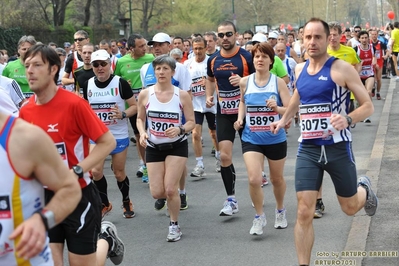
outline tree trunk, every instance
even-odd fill
[[[89,25],[90,17],[90,8],[92,0],[87,0],[84,10],[84,20],[83,24],[84,26],[88,26]]]

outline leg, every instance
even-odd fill
[[[264,213],[263,208],[263,204],[264,198],[263,191],[261,187],[261,174],[263,162],[264,155],[261,153],[253,151],[248,151],[243,154],[244,160],[246,167],[248,175],[249,187],[249,192],[257,215],[261,215]]]
[[[92,265],[103,266],[105,265],[105,261],[104,259],[103,263],[97,261],[97,252],[91,254],[85,255],[80,255],[69,252],[68,256],[69,260],[69,265],[72,266],[79,266]],[[106,258],[106,253],[105,255],[105,260]]]
[[[64,244],[62,243],[50,243],[50,247],[52,254],[54,262],[54,266],[63,266],[63,256]]]
[[[276,201],[276,210],[280,210],[284,209],[284,199],[286,188],[286,183],[284,178],[283,175],[284,166],[286,159],[284,158],[285,159],[277,160],[272,160],[268,159],[270,175],[270,179],[273,186],[273,190]]]
[[[180,198],[178,192],[179,181],[180,177],[184,171],[186,167],[187,158],[178,156],[167,156],[165,162],[165,171],[164,182],[165,194],[167,199],[168,209],[170,216],[171,221],[178,221],[178,217],[180,208]]]
[[[297,213],[297,219],[294,231],[295,240],[295,244],[297,253],[298,260],[300,265],[310,265],[311,253],[314,241],[313,218],[317,195],[317,191],[301,191],[297,193],[298,206]]]

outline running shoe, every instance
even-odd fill
[[[238,213],[239,209],[238,210],[238,205],[237,201],[230,198],[228,198],[224,203],[224,205],[221,211],[220,212],[220,216],[231,216],[234,214]]]
[[[145,166],[143,166],[142,169],[142,175],[141,179],[142,177],[142,181],[143,183],[147,183],[149,182],[148,175],[147,167]]]
[[[131,218],[135,217],[135,214],[133,205],[131,201],[132,200],[126,200],[128,201],[123,201],[123,217],[126,218]]]
[[[140,178],[143,176],[143,169],[144,165],[140,165],[138,171],[137,170],[136,175],[139,179]]]
[[[114,224],[108,221],[103,221],[101,224],[101,232],[99,236],[100,239],[102,239],[106,240],[111,237],[113,244],[107,255],[114,264],[114,265],[118,265],[122,263],[124,256],[124,244],[117,234],[117,230]]]
[[[269,184],[268,179],[267,181],[267,177],[264,171],[262,171],[262,183],[261,187],[263,187]]]
[[[371,95],[373,97],[375,97],[375,89],[373,87]]]
[[[213,145],[211,152],[212,155],[215,155],[215,147]]]
[[[133,137],[131,137],[130,140],[132,143],[136,144],[136,139]]]
[[[369,117],[368,117],[362,122],[367,123],[371,123],[371,121]]]
[[[324,213],[325,207],[323,202],[320,198],[320,200],[317,200],[316,205],[314,216],[314,218],[322,218],[322,217]]]
[[[154,206],[155,210],[159,211],[163,209],[165,207],[166,203],[166,199],[157,199],[155,202]]]
[[[180,229],[179,225],[170,225],[169,228],[169,232],[167,236],[167,242],[175,242],[179,240],[180,240],[182,233]]]
[[[110,201],[108,206],[107,206],[104,204],[102,204],[102,218],[104,218],[112,209],[112,205]]]
[[[204,166],[196,165],[192,172],[191,171],[191,175],[189,176],[194,177],[200,177],[204,176],[205,172],[204,170]]]
[[[277,229],[283,229],[287,228],[288,223],[287,225],[286,213],[286,209],[284,208],[280,213],[276,208],[275,213],[275,221],[274,228]]]
[[[267,223],[266,218],[267,217],[263,214],[262,216],[255,216],[254,221],[253,219],[253,224],[250,230],[250,234],[253,235],[262,235],[263,233],[263,227],[265,227]]]
[[[216,172],[221,172],[221,166],[220,159],[217,159],[216,157]]]
[[[381,100],[380,92],[379,94],[377,91],[377,100]]]
[[[378,205],[378,199],[377,197],[371,188],[371,184],[370,179],[366,176],[361,176],[358,180],[358,184],[362,186],[366,189],[367,193],[367,197],[366,202],[364,208],[365,211],[368,216],[373,216],[375,213],[377,209]]]
[[[187,199],[187,195],[185,194],[180,194],[181,205],[180,206],[180,210],[186,210],[188,208]]]

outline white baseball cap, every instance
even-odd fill
[[[153,36],[152,40],[147,43],[149,45],[153,45],[154,42],[160,43],[164,43],[166,42],[170,44],[171,43],[171,39],[169,35],[165,33],[161,33],[163,32],[159,33],[158,33]]]
[[[279,34],[275,31],[273,31],[269,33],[268,38],[272,38],[277,39]]]
[[[267,42],[267,38],[265,34],[261,33],[257,33],[253,36],[252,41],[253,44],[260,42],[259,43],[263,42]]]
[[[103,61],[104,61],[110,58],[110,57],[109,53],[105,50],[103,49],[99,49],[101,50],[98,50],[92,53],[91,58],[91,63],[93,63],[93,62],[98,60]]]

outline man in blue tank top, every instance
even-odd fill
[[[332,57],[327,54],[328,39],[330,34],[328,23],[313,17],[304,27],[304,46],[309,56],[309,61],[296,66],[297,87],[291,99],[289,106],[281,120],[271,125],[271,131],[276,133],[289,122],[299,108],[301,119],[301,135],[299,139],[300,144],[298,150],[295,171],[295,185],[298,202],[297,220],[294,232],[298,260],[300,265],[310,265],[311,252],[314,240],[314,232],[312,224],[318,191],[322,182],[324,170],[330,175],[333,181],[338,199],[342,209],[347,215],[353,215],[364,207],[366,214],[370,216],[375,214],[378,203],[378,199],[372,190],[369,178],[364,176],[357,179],[356,167],[351,145],[350,124],[361,121],[372,114],[374,109],[370,99],[356,71],[350,64]],[[360,105],[357,109],[349,113],[350,92],[353,92]]]

